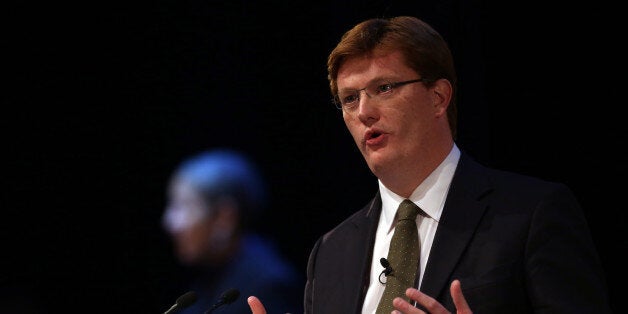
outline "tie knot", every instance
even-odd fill
[[[407,199],[406,199],[399,205],[398,212],[398,217],[399,221],[404,220],[410,220],[414,221],[419,213],[421,211],[419,207],[411,201]]]

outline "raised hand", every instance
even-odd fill
[[[430,314],[451,314],[445,307],[433,298],[414,288],[408,288],[406,291],[406,295],[411,299],[422,305]],[[450,292],[456,308],[456,314],[473,314],[462,292],[460,280],[455,280],[451,283]],[[417,308],[402,298],[397,297],[393,301],[393,305],[396,310],[392,313],[401,314],[426,314],[426,312]]]

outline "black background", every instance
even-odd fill
[[[415,15],[432,24],[450,42],[459,75],[459,146],[487,165],[563,182],[575,191],[584,208],[606,270],[613,304],[618,310],[619,286],[625,278],[620,258],[626,250],[624,193],[627,158],[622,150],[626,143],[622,76],[625,71],[619,10],[602,1],[584,3],[535,1],[507,3],[500,1],[222,1],[161,1],[4,4],[2,24],[3,67],[2,117],[5,169],[2,205],[2,256],[1,273],[2,313],[51,313],[75,311],[94,313],[161,313],[183,292],[173,288],[179,270],[160,222],[168,176],[180,159],[207,148],[227,146],[246,152],[259,164],[271,188],[273,210],[257,225],[262,232],[277,240],[283,252],[305,273],[307,255],[316,238],[368,201],[378,187],[344,126],[341,115],[330,102],[325,65],[327,55],[344,31],[364,18]]]

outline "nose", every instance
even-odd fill
[[[358,90],[357,91],[357,95],[359,100],[360,100],[364,97],[361,97],[361,93],[364,92],[364,94],[368,96],[369,98],[373,97],[367,92],[367,88],[366,87]]]
[[[359,103],[357,111],[357,115],[360,120],[365,124],[366,124],[372,121],[376,121],[379,117],[379,112],[373,98],[363,89],[357,92],[365,91],[363,92],[369,97],[359,97]]]

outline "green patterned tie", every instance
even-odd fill
[[[402,297],[409,301],[409,298],[405,296],[405,290],[414,285],[419,263],[420,251],[416,221],[416,217],[422,210],[411,201],[406,199],[399,206],[397,213],[398,221],[391,242],[387,258],[393,271],[387,277],[386,286],[376,312],[378,314],[389,314],[393,309],[392,300],[396,297]]]

